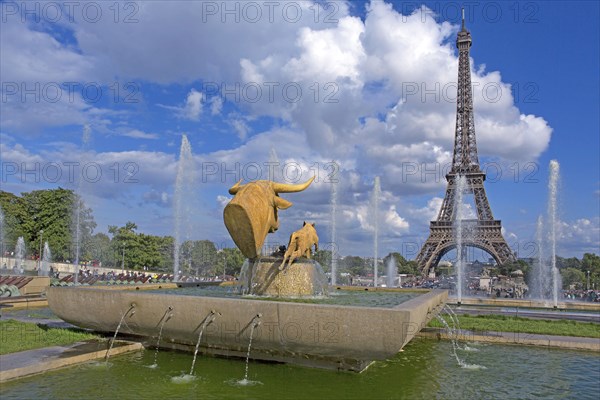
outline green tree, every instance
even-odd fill
[[[387,255],[383,260],[383,265],[386,269],[391,257],[393,257],[395,260],[397,268],[399,274],[416,274],[418,270],[418,264],[414,261],[407,261],[400,253],[396,252],[392,252]]]
[[[520,270],[523,272],[525,281],[528,281],[528,275],[531,269],[530,265],[526,261],[522,260],[518,260],[514,262],[508,262],[499,266],[498,269],[498,273],[502,275],[510,276],[513,271]]]
[[[81,197],[70,190],[60,188],[51,190],[41,190],[25,193],[21,193],[21,197],[5,192],[0,192],[0,205],[5,215],[5,248],[13,247],[19,235],[23,237],[27,246],[29,255],[39,256],[41,244],[47,241],[52,251],[54,260],[61,261],[74,258],[75,248],[72,244],[73,240],[74,223],[79,215],[80,243],[82,247],[90,237],[96,225],[91,208],[86,207]],[[78,214],[72,210],[79,210]]]
[[[86,260],[97,260],[101,262],[103,267],[107,267],[109,266],[114,267],[116,262],[116,255],[111,246],[111,241],[108,235],[101,233],[96,233],[90,237],[89,241],[85,245],[83,253]]]
[[[331,250],[319,250],[313,255],[314,260],[318,262],[321,266],[324,272],[330,272],[331,268],[332,254]]]
[[[341,268],[340,270],[350,273],[353,276],[366,276],[372,272],[371,270],[372,264],[369,266],[366,260],[358,256],[346,256],[340,260],[339,264]]]
[[[600,289],[600,256],[593,253],[585,253],[582,258],[581,267],[582,272],[586,274],[586,288],[587,286],[587,275],[589,270],[590,280],[590,288]]]
[[[246,259],[239,249],[236,247],[234,248],[224,248],[218,251],[216,255],[216,266],[215,275],[222,275],[224,270],[227,275],[238,276],[240,272],[242,266],[246,260]]]
[[[8,192],[0,191],[0,207],[2,210],[4,217],[2,227],[2,232],[0,232],[0,237],[2,254],[7,251],[10,252],[14,251],[18,237],[23,236],[24,238],[27,236],[24,230],[23,225],[24,221],[30,218],[30,217],[25,210],[24,202],[20,197]]]
[[[572,284],[576,289],[581,289],[585,288],[584,282],[586,277],[584,273],[578,269],[569,267],[564,269],[560,272],[562,277],[563,289],[570,289]]]

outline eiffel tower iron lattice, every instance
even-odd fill
[[[457,184],[460,177],[464,175],[466,182],[463,193],[473,195],[477,215],[477,219],[461,219],[462,230],[470,233],[462,241],[463,246],[469,246],[479,248],[490,254],[498,264],[516,260],[515,256],[503,237],[501,230],[501,221],[494,219],[487,197],[484,186],[486,175],[480,168],[477,151],[474,120],[472,90],[469,58],[472,41],[470,32],[466,29],[463,14],[462,28],[458,34],[456,44],[459,51],[457,97],[457,108],[454,149],[451,171],[446,175],[447,185],[444,199],[436,221],[430,221],[430,234],[417,256],[416,260],[423,275],[427,275],[430,269],[437,265],[442,256],[456,247],[455,230],[456,213],[455,200],[457,193]]]

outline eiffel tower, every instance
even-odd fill
[[[457,110],[453,159],[450,171],[446,176],[447,184],[446,194],[436,221],[430,221],[430,235],[418,254],[416,260],[423,275],[427,275],[431,267],[435,267],[443,255],[456,247],[454,223],[456,219],[455,200],[457,193],[457,184],[460,177],[465,177],[466,183],[462,185],[464,194],[473,195],[478,219],[461,219],[462,230],[470,233],[462,241],[463,252],[467,246],[479,248],[490,254],[499,265],[509,261],[514,261],[515,257],[501,233],[501,221],[494,219],[486,194],[484,186],[486,175],[480,168],[477,152],[474,120],[472,90],[469,58],[472,41],[470,32],[465,28],[464,13],[463,9],[462,29],[458,33],[456,45],[459,50],[459,58],[457,100]]]

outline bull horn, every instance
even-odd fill
[[[272,182],[272,187],[275,193],[288,193],[299,192],[304,190],[312,183],[315,178],[315,175],[308,180],[304,183],[300,184],[289,184]]]
[[[237,194],[237,193],[243,186],[244,185],[240,186],[240,184],[242,181],[242,179],[240,179],[236,184],[229,189],[229,194],[233,195]]]

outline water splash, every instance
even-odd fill
[[[374,256],[373,265],[374,275],[373,286],[376,287],[378,286],[378,265],[377,261],[378,257],[378,234],[379,226],[378,222],[379,216],[379,200],[381,188],[380,187],[380,177],[375,177],[372,199],[373,216],[374,224]]]
[[[124,312],[115,331],[113,338],[112,338],[108,349],[105,356],[105,361],[108,362],[110,354],[110,352],[112,349],[117,336],[121,326],[124,321],[125,317],[131,312],[130,316],[132,316],[135,312],[135,305],[133,303],[125,313]]]
[[[454,226],[456,249],[457,254],[456,265],[457,281],[456,286],[458,305],[462,302],[464,270],[464,246],[463,242],[464,238],[464,225],[463,221],[465,216],[464,213],[463,196],[467,187],[467,180],[465,176],[458,175],[456,178],[456,184],[454,202]]]
[[[459,366],[464,369],[473,370],[487,369],[487,367],[481,365],[475,364],[468,364],[458,356],[457,349],[461,348],[457,345],[456,332],[456,327],[450,327],[446,320],[439,314],[436,317],[442,324],[445,328],[452,343],[452,352]],[[452,315],[448,313],[448,315]]]
[[[186,384],[196,380],[197,378],[196,376],[188,374],[181,374],[183,375],[173,377],[171,378],[171,382],[178,384]]]
[[[39,276],[48,276],[49,274],[49,266],[52,261],[52,254],[48,243],[47,240],[44,244],[43,251],[43,255],[42,259],[38,273]]]
[[[191,231],[190,218],[192,214],[191,210],[194,188],[193,189],[194,175],[194,164],[191,146],[186,135],[182,135],[182,139],[181,143],[173,201],[174,207],[174,256],[173,271],[174,281],[178,281],[180,277],[180,248],[183,241],[191,236]]]
[[[331,249],[331,285],[333,286],[337,285],[337,267],[338,261],[336,253],[337,243],[336,245],[337,237],[337,214],[338,192],[338,180],[337,176],[333,176],[331,183],[331,220],[330,224],[331,228],[331,240],[332,244]]]

